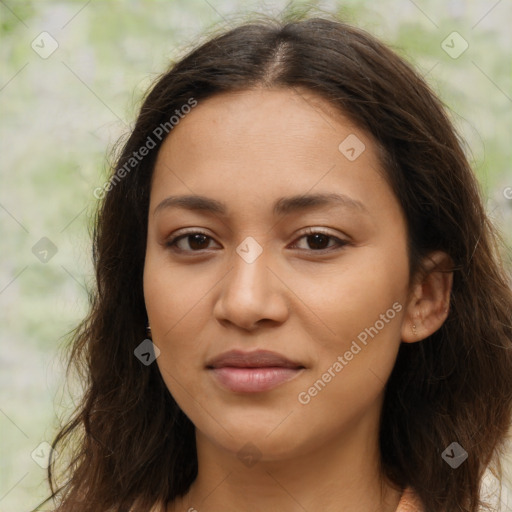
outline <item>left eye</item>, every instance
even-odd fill
[[[310,250],[318,251],[331,249],[333,245],[325,245],[329,243],[329,241],[334,241],[334,247],[341,247],[347,244],[347,242],[336,237],[319,231],[311,231],[297,239],[299,240],[306,239],[307,243],[309,246]]]
[[[206,249],[208,245],[208,240],[214,240],[209,236],[200,232],[194,232],[177,236],[168,241],[166,244],[169,247],[176,247],[180,251],[187,251],[188,249],[179,246],[179,243],[183,241],[188,241],[188,245],[192,250],[192,252],[197,252]]]

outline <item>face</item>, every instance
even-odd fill
[[[361,429],[376,431],[384,386],[394,365],[400,341],[409,283],[405,220],[397,200],[384,179],[372,138],[311,92],[286,89],[268,89],[222,94],[200,102],[173,130],[160,149],[151,187],[144,280],[145,300],[153,341],[161,351],[156,363],[171,394],[196,427],[197,434],[219,447],[235,452],[249,442],[256,446],[264,459],[275,460],[318,448],[320,444]]]

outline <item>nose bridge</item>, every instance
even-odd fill
[[[269,249],[264,250],[262,246],[252,237],[248,237],[236,248],[232,262],[234,267],[228,278],[228,291],[237,301],[241,305],[257,307],[258,302],[262,300],[265,294],[268,298],[269,272],[267,268],[270,253]]]
[[[231,271],[227,275],[223,281],[222,290],[215,308],[215,313],[218,319],[228,320],[245,328],[249,328],[262,319],[272,319],[278,321],[283,321],[287,310],[286,303],[280,281],[274,277],[272,273],[267,267],[272,265],[270,250],[264,249],[253,237],[247,237],[236,249],[233,254]]]

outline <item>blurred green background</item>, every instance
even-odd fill
[[[278,14],[289,2],[225,0],[115,1],[42,1],[0,0],[1,73],[0,78],[0,152],[1,156],[0,233],[3,248],[0,278],[1,351],[0,356],[0,512],[23,512],[32,509],[46,494],[45,471],[41,466],[48,443],[53,439],[60,416],[69,412],[73,404],[65,392],[61,350],[67,343],[67,334],[87,312],[87,286],[93,285],[89,229],[97,201],[92,192],[105,181],[111,146],[132,127],[141,96],[151,82],[188,48],[197,44],[208,31],[232,24],[252,11]],[[511,161],[512,61],[511,1],[419,0],[372,0],[338,2],[290,2],[293,10],[310,4],[334,13],[383,39],[416,66],[449,108],[483,188],[489,212],[501,228],[510,248],[512,240],[512,177]],[[510,263],[510,249],[505,256]]]

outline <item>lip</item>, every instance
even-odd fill
[[[303,365],[274,352],[263,350],[248,352],[232,350],[215,357],[207,363],[206,368],[221,386],[233,392],[250,393],[255,393],[269,391],[299,375],[305,369]]]

